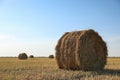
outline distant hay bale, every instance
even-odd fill
[[[49,55],[49,58],[54,58],[54,55]]]
[[[19,59],[23,60],[28,58],[27,54],[25,53],[20,53],[18,57]]]
[[[91,29],[87,30],[79,31],[68,32],[63,35],[59,40],[57,45],[56,46],[56,58],[58,66],[61,69],[66,69],[70,70],[68,69],[75,70],[90,70],[103,69],[106,63],[106,59],[108,54],[107,53],[107,48],[106,44],[98,33]]]
[[[34,56],[32,55],[30,55],[29,58],[34,58]]]

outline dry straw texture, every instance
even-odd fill
[[[27,54],[25,53],[20,53],[18,57],[18,58],[23,60],[28,58]]]
[[[68,32],[63,35],[59,40],[57,45],[56,46],[56,57],[57,63],[59,67],[59,68],[63,69],[80,70],[90,70],[103,69],[106,63],[106,59],[108,54],[107,53],[107,48],[106,44],[103,40],[98,33],[91,29],[87,30],[79,31]]]

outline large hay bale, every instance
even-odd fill
[[[49,55],[49,58],[54,58],[54,55]]]
[[[60,69],[66,69],[70,70],[68,69],[75,70],[90,70],[103,69],[106,63],[106,59],[108,54],[107,53],[107,48],[106,44],[103,40],[98,33],[91,29],[89,30],[77,31],[69,32],[65,33],[59,40],[57,45],[56,46],[56,57],[57,63]]]
[[[28,58],[27,54],[25,53],[20,53],[18,57],[18,58],[23,60]]]

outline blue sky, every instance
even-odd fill
[[[55,47],[59,38],[66,32],[70,31],[88,29],[93,29],[98,32],[103,38],[106,42],[108,47],[108,52],[109,56],[120,56],[120,27],[120,1],[118,0],[0,0],[0,56],[16,56],[20,53],[25,51],[28,55],[32,54],[36,56],[47,56],[50,54],[54,54],[55,52]]]

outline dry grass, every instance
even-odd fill
[[[83,71],[79,70],[80,71],[74,71],[70,70],[70,71],[58,69],[57,64],[55,59],[43,58],[36,58],[30,59],[30,58],[27,60],[19,60],[16,58],[0,58],[0,80],[120,80],[120,58],[108,58],[107,65],[105,66],[105,70],[93,71],[85,71],[87,72]]]

